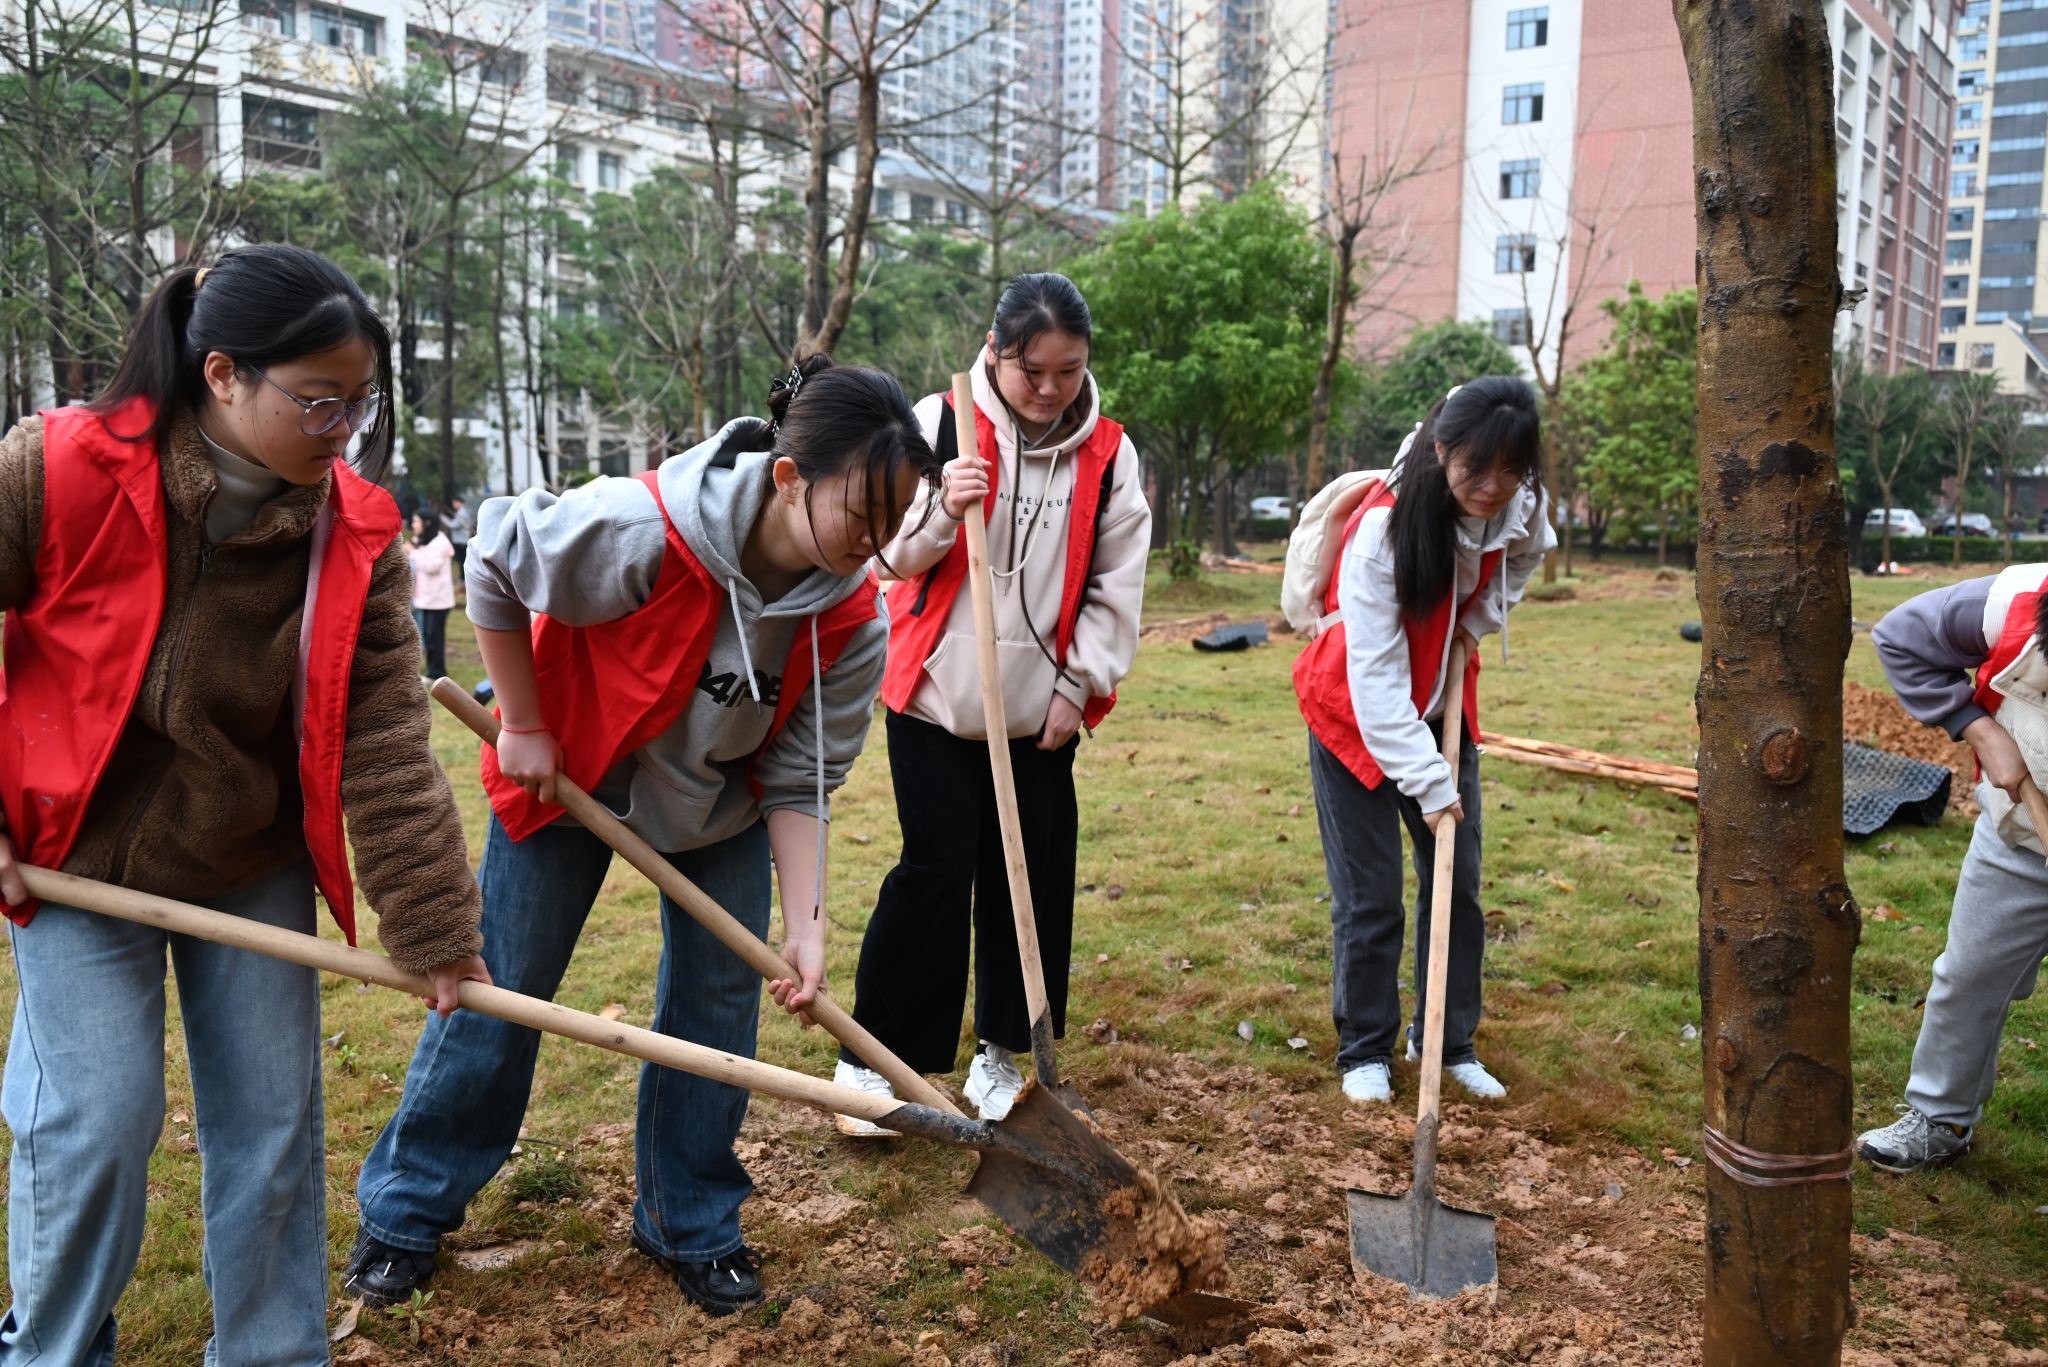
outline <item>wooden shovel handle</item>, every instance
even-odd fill
[[[463,980],[457,994],[462,1008],[799,1104],[879,1122],[904,1109],[903,1102],[706,1047],[484,983]],[[19,866],[31,895],[47,903],[83,909],[346,976],[424,998],[434,995],[428,979],[405,971],[384,956],[314,936],[39,867]]]
[[[1432,1187],[1436,1131],[1439,1118],[1450,929],[1457,823],[1439,826],[1435,842],[1421,1070],[1419,1082],[1416,1167],[1418,1188],[1424,1177],[1425,1143]],[[1463,720],[1462,713],[1467,654],[1466,646],[1454,637],[1449,653],[1442,732],[1443,753],[1452,770],[1454,798],[1459,776]]]
[[[598,836],[713,935],[769,981],[795,976],[789,964],[607,809],[560,772],[556,777],[556,800],[587,829]],[[911,1069],[822,990],[806,1010],[814,1020],[892,1083],[899,1096],[959,1116],[958,1107],[920,1074]],[[496,745],[501,722],[455,682],[444,677],[432,684],[432,697],[487,744]]]
[[[1054,1088],[1059,1080],[1052,1044],[1052,1027],[1023,844],[1009,744],[998,654],[984,507],[979,500],[966,511],[964,523],[984,718],[1027,1006],[1032,1054],[1039,1084]],[[977,421],[970,374],[957,372],[952,378],[957,455],[968,458],[977,454]]]
[[[2021,792],[2028,815],[2034,831],[2044,846],[2048,846],[2048,799],[2029,774],[2021,779]]]

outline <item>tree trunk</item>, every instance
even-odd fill
[[[2014,545],[2014,535],[2012,525],[2013,501],[2013,482],[2011,474],[2007,471],[2002,478],[2003,492],[2001,531],[2003,543],[2003,565],[2010,565],[2013,559]]]
[[[1884,500],[1883,523],[1881,535],[1880,567],[1883,573],[1889,574],[1892,560],[1891,548],[1892,530],[1890,520],[1890,513],[1892,509],[1890,487],[1886,485],[1881,488],[1881,494]]]
[[[830,104],[832,89],[826,78],[831,56],[829,41],[836,4],[827,0],[814,11],[820,37],[806,39],[815,45],[806,74],[808,162],[805,189],[803,332],[813,350],[818,349],[815,339],[823,334],[831,287],[827,255],[829,239],[829,182],[832,120]]]
[[[440,391],[436,401],[441,484],[441,503],[445,510],[456,494],[455,432],[454,427],[455,396],[457,279],[459,202],[451,201],[443,251],[442,274],[438,284],[438,305],[441,311],[442,358]]]
[[[808,352],[829,352],[835,348],[849,320],[860,277],[880,140],[880,86],[884,73],[878,67],[863,71],[856,86],[855,165],[844,219],[840,229],[840,257],[829,303],[803,349]]]
[[[1822,0],[1672,0],[1693,88],[1698,285],[1699,602],[1706,641],[1696,698],[1701,731],[1699,809],[1700,960],[1707,1196],[1704,1367],[1837,1365],[1849,1317],[1850,967],[1861,919],[1843,873],[1841,688],[1850,635],[1847,529],[1834,449],[1831,332],[1842,292],[1834,270],[1836,232],[1833,67]],[[1719,1139],[1798,1162],[1762,1170]]]

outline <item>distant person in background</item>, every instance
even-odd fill
[[[447,510],[442,520],[453,549],[454,576],[459,580],[466,570],[466,554],[475,529],[474,514],[467,509],[463,498],[457,495],[448,501]]]
[[[411,517],[412,538],[408,550],[413,577],[413,613],[423,649],[426,678],[436,679],[446,675],[445,630],[448,615],[455,605],[452,565],[457,553],[436,515],[423,507]]]

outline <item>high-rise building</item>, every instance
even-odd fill
[[[1943,368],[1996,371],[2006,392],[2030,392],[2048,384],[2048,310],[2037,304],[2044,175],[2048,150],[2048,0],[1972,0],[1964,6],[1954,53],[1957,68],[1936,364]]]
[[[1669,8],[1636,0],[1469,0],[1339,0],[1330,139],[1336,172],[1427,155],[1427,169],[1402,184],[1383,207],[1379,256],[1393,260],[1359,324],[1367,348],[1389,346],[1415,326],[1449,317],[1486,322],[1544,372],[1584,360],[1605,333],[1598,304],[1638,279],[1652,296],[1695,283],[1695,230],[1690,84]],[[1869,291],[1838,323],[1838,340],[1883,370],[1936,364],[1935,274],[1947,186],[1942,129],[1949,117],[1949,50],[1964,0],[1828,0],[1828,18],[1837,56],[1839,267],[1845,285]]]

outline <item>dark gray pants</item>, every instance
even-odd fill
[[[1402,827],[1406,827],[1417,873],[1414,1032],[1420,1048],[1435,841],[1416,801],[1401,794],[1391,779],[1370,790],[1312,735],[1309,740],[1311,776],[1331,896],[1334,952],[1332,1010],[1339,1041],[1337,1068],[1342,1072],[1371,1061],[1392,1061],[1402,1021],[1398,976],[1407,913],[1403,902]],[[1459,790],[1465,814],[1456,834],[1443,1060],[1450,1065],[1475,1058],[1473,1038],[1482,1015],[1481,967],[1485,941],[1484,915],[1478,899],[1481,843],[1480,788],[1476,749],[1467,737],[1459,765]]]

